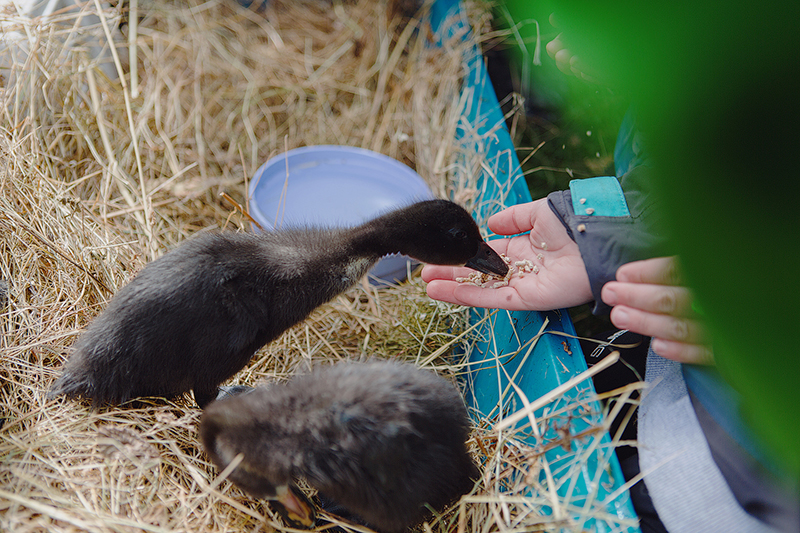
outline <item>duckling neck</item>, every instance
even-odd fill
[[[353,256],[374,262],[381,257],[395,253],[409,255],[413,253],[415,236],[424,231],[424,224],[420,221],[407,218],[402,212],[392,212],[372,220],[353,229],[352,238]]]

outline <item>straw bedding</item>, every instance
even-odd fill
[[[466,205],[474,201],[474,175],[481,162],[465,159],[453,137],[462,115],[458,99],[465,46],[458,40],[433,47],[430,29],[405,5],[366,0],[343,2],[270,0],[264,12],[243,8],[229,0],[138,2],[138,13],[127,16],[127,4],[99,9],[97,1],[84,4],[82,12],[101,15],[87,28],[76,30],[77,13],[61,12],[47,20],[26,21],[7,11],[0,16],[5,32],[18,31],[26,52],[11,62],[5,57],[0,102],[0,354],[0,529],[7,531],[265,531],[286,529],[265,503],[249,498],[219,476],[199,447],[196,429],[199,413],[189,400],[152,399],[134,407],[93,410],[79,402],[47,399],[46,393],[81,329],[103,309],[105,302],[145,264],[199,231],[248,229],[248,221],[221,193],[244,205],[247,180],[262,162],[287,149],[312,144],[343,144],[374,149],[414,167],[439,197],[450,195]],[[317,310],[311,317],[256,354],[234,382],[249,384],[284,378],[322,364],[371,356],[405,359],[452,378],[464,369],[451,348],[470,346],[464,310],[429,300],[416,275],[406,285],[378,290],[364,284]],[[537,450],[491,430],[492,420],[476,424],[471,445],[487,473],[474,491],[450,512],[424,527],[435,531],[560,530],[570,520],[541,514],[550,497],[532,495],[536,475],[516,475],[542,468]],[[469,11],[478,37],[484,32],[487,14],[473,5]]]

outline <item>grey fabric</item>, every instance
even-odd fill
[[[800,532],[800,499],[797,494],[796,488],[778,480],[760,463],[732,438],[705,408],[703,402],[696,397],[693,390],[689,387],[689,394],[700,426],[708,443],[712,457],[740,506],[751,515],[781,531],[792,533]]]
[[[709,446],[699,424],[687,389],[683,380],[680,364],[660,357],[650,350],[647,362],[646,381],[649,386],[644,393],[639,410],[639,463],[651,498],[661,520],[670,533],[756,533],[777,531],[750,515],[740,506],[713,459]]]

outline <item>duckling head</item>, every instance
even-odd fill
[[[260,435],[247,438],[242,434],[265,431],[270,432],[269,428],[253,427],[253,413],[243,406],[243,410],[229,409],[224,402],[214,402],[204,411],[200,427],[200,435],[205,449],[212,460],[220,470],[233,466],[228,479],[254,497],[269,500],[273,503],[273,507],[291,527],[305,529],[313,528],[316,522],[315,506],[293,482],[293,460],[290,454],[281,454],[280,448],[270,454],[270,459],[256,468],[244,459],[249,456],[259,456],[259,450],[253,448],[265,439]],[[231,440],[236,434],[237,446]]]
[[[483,239],[476,223],[467,211],[455,203],[445,200],[430,200],[416,203],[373,220],[373,224],[387,229],[386,236],[400,252],[422,262],[440,265],[462,265],[489,274],[504,276],[508,271],[508,266],[503,260]]]

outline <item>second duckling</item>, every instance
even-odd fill
[[[278,502],[277,510],[294,526],[314,526],[313,506],[301,494],[292,480],[302,477],[326,499],[330,498],[382,533],[399,533],[416,524],[430,514],[426,506],[438,511],[472,489],[479,473],[465,446],[470,424],[462,398],[454,386],[441,377],[408,364],[377,362],[363,363],[341,363],[289,381],[212,403],[203,413],[200,428],[201,439],[207,453],[221,471],[235,460],[240,460],[228,478],[252,496]]]
[[[259,233],[229,233],[206,234],[190,240],[150,264],[116,294],[105,311],[94,320],[74,345],[72,354],[50,395],[84,396],[95,404],[118,403],[142,396],[176,396],[191,390],[201,408],[215,398],[220,384],[242,369],[259,348],[275,339],[288,328],[303,320],[317,307],[353,286],[384,254],[401,253],[428,264],[464,265],[486,273],[505,275],[509,266],[483,241],[476,223],[463,208],[446,200],[430,200],[395,210],[357,227],[342,229],[305,228]]]

